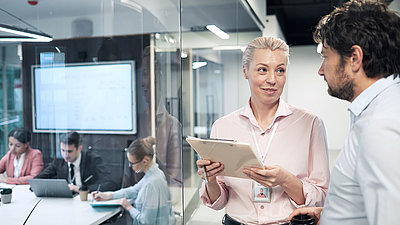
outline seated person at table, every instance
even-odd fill
[[[84,185],[88,187],[89,191],[94,191],[100,186],[100,190],[116,190],[117,186],[110,178],[110,174],[106,169],[102,161],[101,157],[88,150],[82,150],[82,147],[80,135],[76,132],[68,132],[70,133],[60,135],[60,148],[63,159],[56,159],[44,170],[35,178],[48,179],[66,179],[69,183],[69,187],[71,191],[78,192],[80,187]]]
[[[42,171],[43,167],[43,160],[41,151],[37,149],[33,149],[30,147],[31,133],[27,129],[23,128],[15,128],[10,132],[8,136],[9,142],[9,150],[5,156],[0,160],[0,183],[17,184],[28,184],[27,180],[31,179],[37,175]],[[6,170],[7,177],[3,175]]]
[[[94,199],[98,201],[116,199],[120,199],[119,202],[130,214],[133,220],[133,224],[155,224],[162,225],[175,224],[175,219],[172,210],[171,199],[166,178],[163,172],[159,168],[158,164],[153,161],[153,157],[154,153],[153,148],[156,140],[152,137],[146,137],[146,138],[135,140],[129,147],[127,153],[127,157],[129,161],[129,165],[136,173],[143,172],[145,173],[144,177],[135,185],[115,192],[93,192],[92,194]],[[126,198],[134,200],[134,207],[129,203]]]

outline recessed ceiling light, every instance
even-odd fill
[[[206,27],[208,30],[212,32],[220,38],[223,39],[229,39],[230,37],[230,36],[215,25],[207,25]]]
[[[53,40],[53,38],[47,34],[41,33],[36,32],[25,29],[23,29],[6,25],[2,24],[0,24],[0,31],[2,31],[8,33],[19,35],[20,36],[1,36],[0,38],[0,42],[49,42]]]

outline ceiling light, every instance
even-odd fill
[[[121,3],[130,8],[138,12],[138,13],[142,13],[143,9],[142,10],[142,6],[135,2],[131,0],[120,0]]]
[[[2,24],[0,24],[0,31],[2,31],[8,33],[19,35],[20,36],[0,36],[0,42],[49,42],[53,40],[54,39],[50,36],[46,34],[32,31],[25,29],[18,28]]]
[[[207,65],[207,62],[193,62],[192,64],[192,68],[195,69],[197,69]]]
[[[206,27],[208,30],[212,32],[220,38],[223,39],[229,39],[230,37],[230,36],[215,25],[207,25]]]
[[[242,46],[232,45],[234,46],[218,46],[211,48],[214,50],[241,50],[243,52],[246,47]]]
[[[188,54],[187,53],[182,51],[181,54],[181,58],[187,58],[188,56]]]

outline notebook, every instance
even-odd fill
[[[121,204],[115,199],[116,200],[100,201],[94,201],[90,204],[92,207],[111,206],[121,206]]]
[[[30,183],[31,189],[35,194],[38,197],[58,197],[71,198],[77,195],[79,193],[73,192],[69,189],[67,181],[64,179],[28,179],[28,181],[29,185]]]
[[[93,207],[101,207],[118,206],[122,206],[120,205],[122,204],[118,203],[120,199],[114,199],[112,200],[102,201],[98,201],[94,200],[90,205]],[[133,204],[134,202],[134,200],[132,199],[127,199],[129,203]]]

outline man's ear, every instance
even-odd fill
[[[145,156],[144,156],[143,160],[146,165],[150,160],[150,159],[147,155]]]
[[[363,58],[363,52],[362,48],[358,45],[354,45],[351,47],[352,53],[350,58],[351,68],[353,72],[357,72],[362,68],[363,62],[362,64]]]
[[[78,148],[79,151],[82,151],[83,147],[83,145],[80,145]]]
[[[244,64],[243,67],[243,72],[245,79],[248,79],[247,71],[246,70]]]

